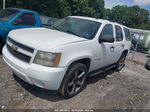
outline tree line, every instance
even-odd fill
[[[138,6],[134,6],[130,7],[126,6],[116,6],[111,9],[105,9],[104,7],[105,5],[104,0],[6,0],[6,7],[12,7],[28,9],[36,11],[40,13],[41,14],[46,15],[52,17],[58,18],[62,18],[68,16],[74,15],[81,16],[85,16],[103,19],[105,19],[125,25],[129,27],[142,29],[149,30],[150,30],[150,24],[149,11],[148,11],[145,9],[141,8]],[[2,1],[4,0],[0,0],[0,9],[2,9]]]

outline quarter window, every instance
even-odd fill
[[[110,24],[106,24],[108,25],[105,25],[100,36],[100,38],[104,37],[105,35],[105,37],[109,36],[113,37],[113,26]]]
[[[25,13],[21,15],[18,19],[20,19],[22,22],[18,25],[22,25],[33,26],[36,24],[36,20],[34,14],[30,13]]]
[[[129,29],[125,28],[124,27],[125,36],[127,41],[131,41],[131,37]]]
[[[123,35],[122,30],[120,26],[115,26],[116,34],[116,41],[122,41],[123,39]]]

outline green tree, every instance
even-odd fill
[[[89,6],[88,4],[88,0],[67,0],[68,3],[70,8],[71,14],[71,15],[84,16],[90,16],[91,15],[92,17],[93,11]]]
[[[132,6],[134,7],[129,7],[129,16],[128,14],[130,21],[131,19],[132,23],[131,26],[137,28],[142,28],[147,25],[143,25],[148,23],[147,22],[149,21],[149,12],[147,10],[143,9],[138,6]]]
[[[149,12],[147,10],[143,9],[138,6],[126,7],[128,6],[118,6],[120,5],[113,7],[111,10],[107,9],[106,8],[104,18],[107,19],[111,20],[112,21],[117,22],[121,24],[123,24],[129,27],[135,28],[144,29],[150,30],[150,25]]]
[[[105,9],[104,12],[103,18],[109,20],[111,20],[111,12],[112,14],[111,9]]]
[[[120,5],[113,7],[111,11],[110,19],[115,22],[119,22],[117,23],[128,25],[129,23],[128,11],[128,7],[126,6],[118,6]]]
[[[92,8],[94,12],[93,17],[102,18],[104,17],[104,13],[105,9],[104,7],[105,3],[104,5],[104,0],[89,0],[89,7],[91,7]]]
[[[60,18],[71,15],[87,16],[92,17],[96,17],[103,18],[104,6],[104,0],[31,0],[6,0],[6,7],[11,7],[22,8],[29,9],[37,11],[41,14],[42,14],[53,17],[60,17]]]
[[[0,0],[0,11],[2,9],[3,5],[3,0]]]

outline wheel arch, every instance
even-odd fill
[[[77,58],[73,60],[70,62],[69,62],[68,66],[71,66],[73,63],[78,62],[82,63],[83,64],[86,66],[88,71],[89,71],[91,63],[91,58],[87,57],[83,57],[81,58]]]
[[[123,51],[122,54],[126,54],[127,55],[129,51],[127,49]]]

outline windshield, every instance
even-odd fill
[[[101,24],[101,23],[89,20],[76,18],[68,17],[66,18],[65,18],[59,21],[50,28],[52,28],[56,30],[57,30],[68,33],[74,35],[84,38],[88,39],[92,39],[96,36],[95,35],[97,32]]]
[[[0,21],[7,22],[9,21],[19,13],[19,11],[14,9],[4,9],[6,10],[1,10],[0,13]]]

